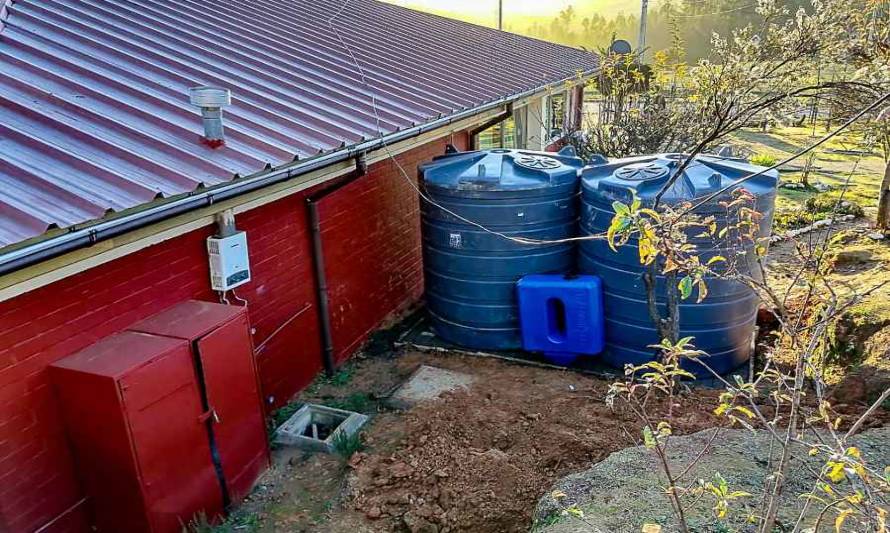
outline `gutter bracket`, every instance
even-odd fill
[[[359,176],[363,176],[367,174],[368,170],[367,153],[366,151],[360,151],[355,157],[356,172]]]

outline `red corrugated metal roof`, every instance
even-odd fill
[[[596,67],[596,58],[585,52],[368,0],[17,0],[0,2],[9,11],[0,42],[0,248],[39,235],[54,227],[68,227],[159,199],[218,184],[273,166],[384,135],[508,95],[551,83]],[[214,84],[232,89],[232,105],[225,109],[226,145],[214,150],[199,142],[202,131],[199,109],[188,104],[188,87]]]

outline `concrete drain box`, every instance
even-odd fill
[[[335,452],[337,439],[350,438],[357,434],[360,429],[370,418],[366,415],[319,405],[305,404],[296,413],[276,430],[275,439],[276,444],[296,447],[301,449],[331,453]]]

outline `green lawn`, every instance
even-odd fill
[[[835,188],[828,194],[834,197],[844,194],[844,198],[858,203],[866,208],[875,208],[884,169],[884,161],[876,150],[867,155],[845,154],[833,152],[829,150],[863,150],[862,139],[858,135],[844,132],[818,148],[813,163],[816,170],[810,173],[810,182],[822,182]],[[748,129],[737,132],[731,142],[753,153],[770,155],[780,160],[784,159],[821,138],[826,133],[821,125],[814,133],[812,128],[796,128],[790,127],[776,128],[766,133]],[[807,199],[819,193],[813,190],[797,190],[781,189],[777,205],[778,211],[800,209]],[[801,171],[782,171],[781,175],[783,182],[800,182]],[[791,164],[801,168],[806,161],[806,155]],[[845,193],[842,188],[849,178],[851,184]]]

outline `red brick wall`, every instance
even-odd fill
[[[423,279],[418,194],[401,173],[395,163],[387,161],[374,166],[367,175],[320,200],[319,207],[328,284],[335,355],[338,361],[345,359],[394,311],[400,310],[419,299],[423,291]],[[419,164],[444,153],[445,145],[450,142],[460,149],[467,149],[468,137],[463,134],[401,155],[399,161],[411,180],[416,181],[416,169]]]
[[[186,299],[214,300],[217,296],[209,289],[205,240],[214,228],[208,227],[154,246],[39,289],[0,304],[0,532],[31,532],[75,507],[45,531],[85,531],[85,506],[76,506],[83,497],[73,472],[73,465],[45,369],[47,365],[160,310]],[[335,348],[341,361],[365,340],[366,335],[395,311],[413,303],[422,291],[417,195],[388,162],[372,166],[368,175],[322,200],[321,209],[327,271],[331,290]],[[249,303],[264,397],[279,406],[308,384],[321,368],[318,324],[304,194],[296,195],[237,216],[237,225],[248,232],[253,281],[236,292]],[[444,151],[445,139],[399,156],[413,179],[417,164]],[[455,144],[466,146],[465,134]]]

